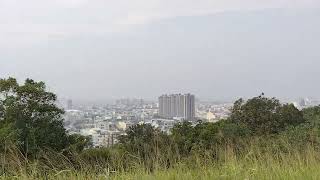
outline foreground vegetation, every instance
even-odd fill
[[[182,179],[186,180],[199,179],[274,179],[320,179],[320,174],[319,170],[320,166],[320,155],[319,151],[310,146],[305,147],[303,152],[294,150],[286,153],[283,152],[271,153],[274,149],[266,151],[255,145],[248,146],[247,152],[241,155],[236,153],[232,147],[228,147],[219,151],[219,158],[215,159],[201,156],[195,154],[167,169],[160,164],[155,164],[156,168],[153,172],[146,170],[146,166],[136,161],[129,170],[123,171],[114,171],[104,165],[97,159],[95,167],[78,158],[77,163],[82,163],[80,167],[75,167],[74,164],[64,157],[52,158],[57,156],[48,155],[47,164],[39,161],[33,162],[29,162],[17,160],[15,154],[10,161],[10,169],[6,169],[6,173],[2,174],[1,178],[38,179],[121,179],[125,180],[130,179],[143,179],[147,180],[152,179]]]
[[[320,179],[320,155],[320,106],[299,110],[291,104],[283,104],[274,98],[267,98],[262,95],[245,101],[241,99],[235,102],[230,117],[217,123],[207,123],[200,121],[195,125],[188,122],[178,123],[172,130],[170,135],[165,134],[159,130],[147,124],[133,126],[128,129],[125,136],[120,137],[120,144],[111,148],[90,148],[90,138],[68,134],[63,127],[63,111],[55,105],[56,97],[53,93],[47,92],[44,83],[28,79],[23,85],[19,85],[14,78],[0,80],[0,178],[19,179]]]

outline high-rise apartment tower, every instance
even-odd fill
[[[159,97],[159,115],[164,118],[172,118],[176,117],[178,118],[182,118],[186,120],[194,120],[195,118],[195,96],[191,94],[183,94],[185,95],[179,94],[172,94],[170,95],[163,95]]]

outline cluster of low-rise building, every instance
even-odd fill
[[[140,99],[121,99],[112,104],[102,105],[90,105],[74,106],[69,100],[67,103],[67,108],[73,107],[71,109],[67,109],[65,115],[65,126],[69,133],[74,134],[74,133],[86,136],[91,136],[93,147],[109,147],[118,143],[119,136],[124,135],[127,129],[132,126],[138,124],[149,124],[162,131],[169,134],[175,124],[186,120],[195,123],[199,120],[210,122],[216,122],[228,116],[229,110],[229,104],[225,104],[203,103],[199,102],[195,103],[195,99],[194,95],[186,94],[188,95],[171,95],[174,99],[170,100],[170,108],[177,111],[175,112],[169,111],[178,115],[178,109],[180,108],[183,113],[181,113],[181,117],[165,117],[164,107],[168,109],[167,104],[161,104],[161,96],[159,99],[160,102],[150,102]],[[177,101],[179,97],[181,101]],[[177,107],[173,107],[176,103]],[[158,113],[160,109],[162,113]],[[193,117],[188,119],[187,117]]]
[[[208,102],[201,102],[203,103],[198,103],[197,107],[197,111],[196,113],[198,118],[208,122],[213,122],[211,123],[217,122],[224,119],[228,118],[229,114],[230,116],[231,109],[233,105],[232,103],[226,103]]]
[[[69,133],[75,133],[91,137],[93,146],[98,147],[108,147],[118,143],[118,137],[125,134],[125,130],[129,127],[138,123],[146,121],[153,118],[158,112],[158,108],[156,103],[145,103],[141,100],[137,101],[127,100],[121,100],[113,104],[102,106],[83,105],[78,107],[73,105],[73,109],[67,109],[65,115],[65,120],[64,124]],[[68,106],[70,107],[70,103]]]

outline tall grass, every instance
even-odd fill
[[[81,154],[73,155],[65,155],[48,150],[41,152],[36,160],[30,161],[25,157],[13,146],[8,146],[4,152],[0,154],[1,166],[0,173],[0,179],[108,179],[143,179],[147,180],[152,179],[211,179],[316,179],[320,179],[320,151],[312,144],[306,143],[302,148],[284,141],[275,143],[271,141],[262,142],[258,139],[243,142],[241,148],[237,145],[229,144],[216,148],[214,147],[204,150],[200,148],[193,150],[191,154],[185,157],[177,157],[177,152],[159,152],[149,159],[144,161],[140,158],[118,149],[107,149],[89,150]],[[152,171],[149,170],[152,164]]]

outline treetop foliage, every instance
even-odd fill
[[[305,120],[303,117],[303,113],[296,108],[293,104],[281,104],[280,101],[274,98],[269,98],[262,96],[255,97],[246,101],[242,99],[237,100],[234,104],[229,120],[234,123],[238,125],[242,124],[248,127],[252,132],[252,133],[260,135],[278,133],[284,130],[289,126],[295,126],[305,122]]]
[[[56,105],[57,96],[53,93],[46,90],[46,86],[44,82],[36,82],[31,79],[26,79],[24,83],[20,85],[15,78],[9,78],[7,79],[0,79],[0,139],[2,140],[14,142],[21,150],[25,154],[30,154],[34,155],[40,150],[48,148],[58,151],[62,151],[70,146],[72,141],[75,141],[67,133],[63,125],[63,117],[64,111],[58,107]]]

